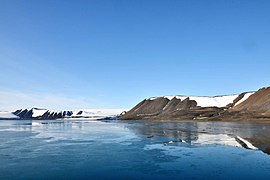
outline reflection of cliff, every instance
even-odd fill
[[[270,129],[270,123],[237,123],[211,122],[207,123],[203,122],[185,122],[177,123],[155,122],[144,122],[129,126],[129,128],[137,134],[145,136],[152,139],[157,142],[174,143],[182,142],[186,144],[193,145],[214,145],[212,144],[230,146],[241,147],[249,149],[259,149],[265,153],[270,154],[270,140],[268,136]]]
[[[180,123],[182,124],[176,123],[146,123],[148,122],[144,123],[139,126],[130,126],[130,130],[131,129],[136,133],[140,135],[144,135],[148,137],[156,137],[161,139],[165,138],[164,137],[168,139],[172,139],[176,141],[181,141],[190,142],[198,139],[197,123],[196,122],[192,123]]]
[[[251,143],[256,147],[265,153],[266,153],[270,155],[270,141],[269,136],[267,138],[266,134],[261,134],[258,136],[253,136],[248,138],[247,140]],[[269,132],[267,133],[269,134]]]

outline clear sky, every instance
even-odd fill
[[[62,109],[85,108],[129,108],[145,98],[153,96],[170,95],[214,95],[238,93],[244,91],[256,90],[261,87],[270,85],[270,0],[138,0],[87,0],[83,1],[53,0],[0,0],[0,110],[7,110],[20,107],[42,106],[46,108]]]

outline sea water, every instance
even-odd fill
[[[270,179],[270,157],[267,153],[268,144],[268,132],[270,132],[270,123],[236,123],[214,122],[170,122],[118,121],[68,120],[43,121],[20,120],[13,121],[0,120],[0,179],[125,179],[248,179]],[[252,149],[243,148],[234,138],[241,137],[257,145]]]

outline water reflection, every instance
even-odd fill
[[[169,144],[174,145],[188,146],[205,145],[215,145],[213,144],[221,145],[241,147],[249,149],[259,149],[265,153],[270,154],[270,140],[268,135],[270,131],[270,123],[261,123],[239,122],[156,122],[147,122],[137,121],[128,127],[138,135],[146,136],[153,141],[163,140],[162,144],[167,145]]]
[[[129,121],[114,121],[106,122],[74,120],[70,121],[0,121],[0,179],[92,179],[207,179],[211,178],[218,179],[231,179],[235,177],[242,179],[270,179],[270,157],[258,150],[245,150],[242,143],[246,144],[250,143],[257,147],[268,147],[269,143],[261,137],[266,136],[270,126],[266,123],[239,123],[205,122],[186,122],[180,123]],[[259,141],[254,140],[255,136]]]
[[[174,122],[142,121],[120,121],[104,122],[75,120],[71,121],[58,120],[54,121],[30,121],[12,121],[12,127],[10,123],[6,124],[2,120],[0,130],[2,129],[16,131],[28,131],[38,135],[34,136],[37,138],[46,138],[50,141],[68,138],[77,139],[81,139],[79,138],[90,140],[89,138],[96,139],[104,137],[104,132],[110,132],[110,134],[118,137],[118,139],[123,139],[122,135],[128,137],[134,138],[134,135],[128,135],[130,131],[123,131],[123,126],[130,130],[138,136],[146,137],[151,143],[160,143],[166,145],[190,146],[205,145],[209,145],[213,144],[231,146],[242,147],[250,149],[255,149],[257,148],[270,155],[270,139],[268,135],[270,131],[270,123],[264,122],[259,123],[251,122]],[[125,132],[127,134],[121,134],[121,132]],[[64,132],[70,132],[68,133],[62,133]]]

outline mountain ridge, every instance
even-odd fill
[[[238,120],[268,118],[270,119],[270,87],[266,87],[256,91],[249,91],[238,94],[227,95],[209,96],[164,96],[147,98],[142,101],[124,115],[117,118],[120,120],[187,120],[234,120],[232,119]],[[251,112],[251,107],[254,109]],[[256,106],[253,104],[257,104]]]
[[[113,118],[111,119],[115,118],[121,114],[124,110],[122,109],[93,109],[75,110],[71,111],[71,110],[67,111],[65,110],[61,111],[57,111],[40,108],[28,108],[24,109],[19,109],[12,112],[0,112],[0,119],[19,119],[24,120],[22,119],[37,120],[44,120],[65,119],[78,118],[99,119],[107,118],[108,119]]]

